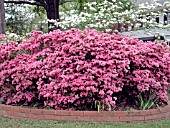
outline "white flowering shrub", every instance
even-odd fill
[[[28,35],[23,36],[25,35],[17,35],[16,33],[12,33],[6,32],[6,34],[0,34],[0,44],[4,43],[8,43],[13,41],[17,43],[18,44],[21,42],[25,39],[26,39],[26,36]]]
[[[160,13],[157,9],[164,6],[168,7],[168,2],[165,3],[167,4],[162,5],[156,1],[154,1],[151,3],[144,3],[140,5],[137,7],[134,3],[135,0],[101,0],[97,2],[87,2],[83,4],[83,9],[79,10],[75,9],[62,11],[60,13],[60,21],[55,22],[55,25],[60,26],[61,29],[66,30],[70,28],[78,28],[83,29],[87,26],[89,28],[93,28],[99,30],[105,30],[107,31],[118,30],[120,31],[129,30],[129,27],[134,27],[137,29],[142,26],[143,27],[170,27],[168,26],[164,26],[163,23],[156,23],[156,18],[159,17]],[[72,6],[70,3],[70,7]]]
[[[133,11],[132,6],[127,10],[125,9],[126,5],[131,4],[132,4],[131,1],[124,0],[124,2],[129,3],[124,5],[123,4],[124,3],[119,3],[115,1],[110,2],[106,0],[102,1],[104,2],[98,2],[100,3],[94,2],[88,2],[83,5],[84,8],[82,9],[80,13],[79,10],[71,10],[65,11],[60,13],[61,19],[60,17],[60,22],[57,22],[57,25],[64,29],[68,29],[72,27],[77,27],[81,29],[84,29],[85,27],[86,26],[90,28],[93,28],[101,30],[105,29],[109,29],[113,27],[117,24],[120,23],[124,23],[125,19],[131,19],[133,15]],[[122,4],[123,5],[121,7],[120,4]]]

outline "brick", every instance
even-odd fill
[[[5,105],[1,107],[3,108],[1,109],[9,111],[11,110],[11,106],[9,105]]]
[[[62,120],[62,116],[49,115],[44,115],[44,119],[47,120],[57,120],[55,121],[59,120]]]
[[[132,116],[127,116],[129,117],[120,117],[119,120],[121,122],[132,122],[133,118],[132,120]]]
[[[104,117],[113,117],[114,115],[114,111],[100,111],[98,114],[99,116]]]
[[[18,117],[16,115],[16,112],[8,111],[6,111],[5,115],[14,117]]]
[[[135,121],[144,121],[145,119],[145,117],[143,116],[133,116],[132,120]]]
[[[26,108],[20,107],[19,110],[20,112],[25,113],[30,113],[31,111],[31,109],[30,108]]]
[[[0,108],[3,109],[3,107],[8,106],[4,104],[0,104]]]
[[[27,117],[25,113],[16,112],[14,115],[15,117],[19,117],[26,118]]]
[[[84,116],[84,111],[70,111],[70,115],[73,116]]]
[[[105,119],[104,121],[105,117],[99,117],[95,116],[97,117],[88,117],[86,120],[86,121],[91,122],[107,122]],[[88,121],[89,118],[90,121]]]
[[[140,115],[150,115],[151,114],[149,110],[138,110],[140,113]]]
[[[119,117],[105,117],[103,118],[104,122],[119,122]]]
[[[70,115],[70,111],[58,110],[56,110],[55,113],[55,115],[66,116]]]
[[[77,121],[78,117],[74,116],[64,116],[60,119],[62,120],[67,121]]]
[[[163,113],[158,109],[151,109],[150,112],[152,115]]]
[[[93,117],[94,116],[98,116],[99,112],[97,111],[84,111],[84,116],[88,116]]]
[[[115,117],[122,117],[126,116],[126,112],[124,111],[115,111],[114,114]]]
[[[164,119],[165,118],[165,114],[163,113],[161,114],[157,114],[155,115],[155,119]]]
[[[57,110],[46,110],[44,108],[42,113],[45,115],[55,115],[56,111]]]
[[[3,114],[3,116],[16,117],[26,117],[25,113],[23,113],[12,111],[4,111]]]
[[[44,115],[34,115],[35,119],[40,120],[44,120]]]
[[[40,115],[44,112],[43,111],[42,109],[31,109],[31,113],[33,114],[37,114]]]
[[[128,114],[126,115],[131,116],[136,116],[140,115],[140,111],[131,111],[126,113]]]
[[[84,116],[82,117],[76,117],[76,121],[81,122],[93,122],[94,121],[93,118],[95,117],[88,116]]]
[[[170,118],[170,112],[166,112],[168,113],[164,113],[164,115],[166,119]]]
[[[20,110],[21,109],[17,106],[11,106],[11,111],[15,112],[19,112]]]
[[[155,119],[155,115],[148,115],[146,116],[145,117],[145,121],[155,120],[153,119]]]
[[[0,105],[0,110],[4,109],[3,108],[3,105],[1,103]]]
[[[20,117],[18,118],[22,117],[22,118],[26,117],[25,113],[16,112],[10,111],[6,111],[6,114],[5,115],[12,117]]]
[[[35,114],[29,113],[25,113],[27,118],[32,119],[36,119],[37,118]]]
[[[91,116],[85,117],[85,116],[80,120],[79,121],[83,122],[84,119],[86,122],[106,122],[104,119],[104,117],[95,116],[91,117],[93,116],[89,117]]]
[[[170,106],[166,106],[168,107],[162,107],[161,110],[163,112],[170,112]]]

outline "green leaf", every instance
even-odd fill
[[[148,105],[147,109],[150,109],[155,103],[153,101]]]
[[[144,103],[141,93],[139,94],[140,96],[140,98],[139,98],[141,105],[140,104],[140,109],[143,109],[143,103]]]
[[[158,104],[156,104],[157,108],[162,112],[162,110]]]

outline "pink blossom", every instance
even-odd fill
[[[138,103],[139,92],[146,96],[151,92],[156,94],[155,98],[159,98],[157,104],[165,104],[168,100],[166,90],[170,87],[169,78],[170,80],[170,53],[168,49],[161,44],[157,44],[153,42],[145,42],[121,36],[118,34],[109,34],[98,32],[95,30],[86,29],[82,31],[78,29],[71,29],[66,31],[56,30],[52,32],[45,34],[39,31],[33,31],[31,34],[32,37],[23,41],[18,46],[14,41],[6,44],[0,44],[0,97],[6,104],[21,105],[28,105],[34,103],[41,103],[43,107],[49,106],[58,110],[69,109],[80,109],[86,110],[93,109],[94,100],[100,100],[101,104],[105,106],[110,105],[114,107],[118,104],[125,106],[129,104],[129,99],[133,99],[135,103]]]

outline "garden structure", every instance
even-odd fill
[[[41,120],[49,120],[66,121],[85,122],[112,122],[116,123],[135,122],[139,122],[158,121],[164,119],[169,119],[170,117],[170,105],[167,106],[159,109],[144,110],[124,111],[99,111],[101,112],[93,111],[73,111],[55,110],[39,109],[29,108],[25,108],[17,106],[4,105],[0,104],[0,115],[7,117],[14,118],[12,119],[25,118]]]
[[[121,35],[128,36],[132,38],[136,38],[140,40],[142,40],[146,42],[147,41],[152,41],[159,40],[163,42],[167,42],[167,46],[168,44],[170,47],[170,31],[169,29],[153,28],[151,29],[150,27],[149,29],[145,29],[132,31],[125,32],[121,32]]]

